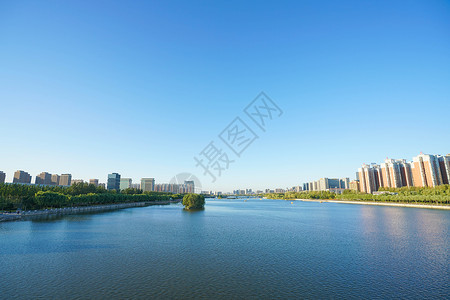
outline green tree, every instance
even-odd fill
[[[38,191],[36,194],[36,201],[39,206],[44,208],[45,207],[61,207],[65,205],[69,198],[65,195],[60,193],[49,191]]]
[[[182,203],[184,207],[186,210],[195,209],[203,209],[205,204],[205,197],[202,195],[196,194],[190,193],[192,194],[186,194],[183,198]]]

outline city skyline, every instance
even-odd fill
[[[293,1],[265,3],[241,3],[238,9],[230,3],[179,2],[93,3],[87,11],[84,4],[70,1],[60,6],[51,2],[5,1],[0,4],[0,32],[4,46],[0,50],[0,115],[3,126],[3,142],[0,148],[0,169],[6,173],[8,183],[17,169],[27,170],[33,177],[43,171],[59,174],[70,171],[75,179],[105,178],[105,174],[116,172],[134,180],[151,176],[165,183],[181,172],[192,173],[200,179],[204,190],[262,189],[295,186],[326,174],[331,178],[348,177],[361,162],[380,161],[389,153],[389,157],[412,157],[420,153],[446,153],[450,147],[447,129],[447,113],[450,108],[450,34],[450,4],[445,1],[423,1],[363,3],[359,1],[315,3]],[[243,110],[263,90],[283,111],[283,115],[271,124],[265,132],[254,126],[256,140],[238,157],[230,150],[231,167],[213,183],[195,163],[194,157],[238,116],[251,126]]]
[[[384,163],[364,163],[357,170],[355,178],[351,176],[345,176],[340,178],[322,177],[318,180],[302,182],[294,185],[283,185],[258,188],[237,186],[230,190],[222,189],[204,189],[199,181],[200,186],[195,189],[186,189],[189,191],[215,193],[242,194],[243,190],[253,193],[257,191],[268,193],[282,193],[286,191],[332,191],[340,193],[345,189],[350,189],[368,193],[376,192],[380,187],[412,187],[435,186],[449,183],[450,175],[450,154],[425,154],[421,152],[419,155],[415,156],[409,161],[403,158],[399,159],[390,159],[386,157]],[[139,179],[133,179],[133,177],[123,177],[118,173],[108,173],[105,182],[101,182],[99,178],[79,179],[72,179],[72,174],[54,174],[47,172],[41,172],[35,176],[34,184],[43,185],[54,185],[69,186],[74,183],[83,182],[97,186],[101,185],[108,189],[122,190],[128,188],[138,188],[144,191],[166,191],[178,193],[178,189],[172,186],[178,186],[177,181],[162,181],[157,184],[155,178],[143,177]],[[21,170],[16,170],[10,183],[20,183],[33,184],[33,177],[28,172]],[[8,173],[0,169],[0,183],[4,182],[9,183],[6,179]],[[194,181],[184,181],[184,184],[188,183],[194,185]],[[112,187],[107,187],[109,182]],[[187,174],[177,174],[185,176]]]

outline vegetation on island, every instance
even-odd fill
[[[119,192],[114,190],[110,191],[106,190],[105,188],[86,183],[76,183],[69,187],[57,186],[23,185],[25,184],[0,184],[0,211],[31,210],[50,208],[58,208],[78,206],[85,206],[122,203],[141,202],[168,201],[172,199],[181,199],[184,195],[159,192],[144,192],[139,189],[126,189]]]
[[[431,204],[446,205],[450,204],[450,185],[441,185],[434,187],[413,187],[391,188],[380,188],[378,192],[383,192],[385,193],[370,194],[358,192],[351,190],[344,190],[342,194],[337,194],[333,192],[325,191],[293,192],[265,194],[265,197],[272,199],[281,199],[285,200],[298,199],[332,199],[358,201],[370,201],[391,202],[420,204]]]
[[[182,203],[184,207],[184,209],[188,210],[197,209],[203,209],[205,204],[205,198],[203,195],[190,193],[191,194],[186,194],[183,198]]]

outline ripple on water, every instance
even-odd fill
[[[0,228],[0,288],[3,298],[55,298],[78,299],[107,298],[119,299],[126,298],[145,299],[152,298],[191,299],[202,298],[226,299],[295,298],[449,298],[449,212],[420,209],[380,207],[363,207],[355,205],[307,203],[299,202],[292,205],[283,201],[266,201],[252,200],[242,203],[235,201],[208,201],[205,211],[187,214],[178,206],[135,208],[96,215],[85,216],[81,219],[71,216],[50,220],[4,223]]]

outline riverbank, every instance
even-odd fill
[[[421,204],[403,203],[387,202],[365,201],[356,201],[342,200],[338,200],[332,199],[334,200],[320,199],[293,199],[295,200],[307,202],[326,202],[337,203],[350,204],[369,205],[388,206],[407,207],[422,208],[433,209],[437,209],[450,210],[450,204],[449,206],[445,205],[437,205]]]
[[[51,209],[40,210],[22,211],[18,213],[0,213],[0,222],[21,220],[31,218],[35,216],[58,215],[80,214],[85,213],[90,213],[101,212],[120,209],[135,207],[140,207],[156,205],[168,205],[172,203],[179,203],[181,200],[172,200],[170,201],[163,201],[143,202],[123,203],[119,204],[101,205],[88,206],[76,207],[70,207]]]

